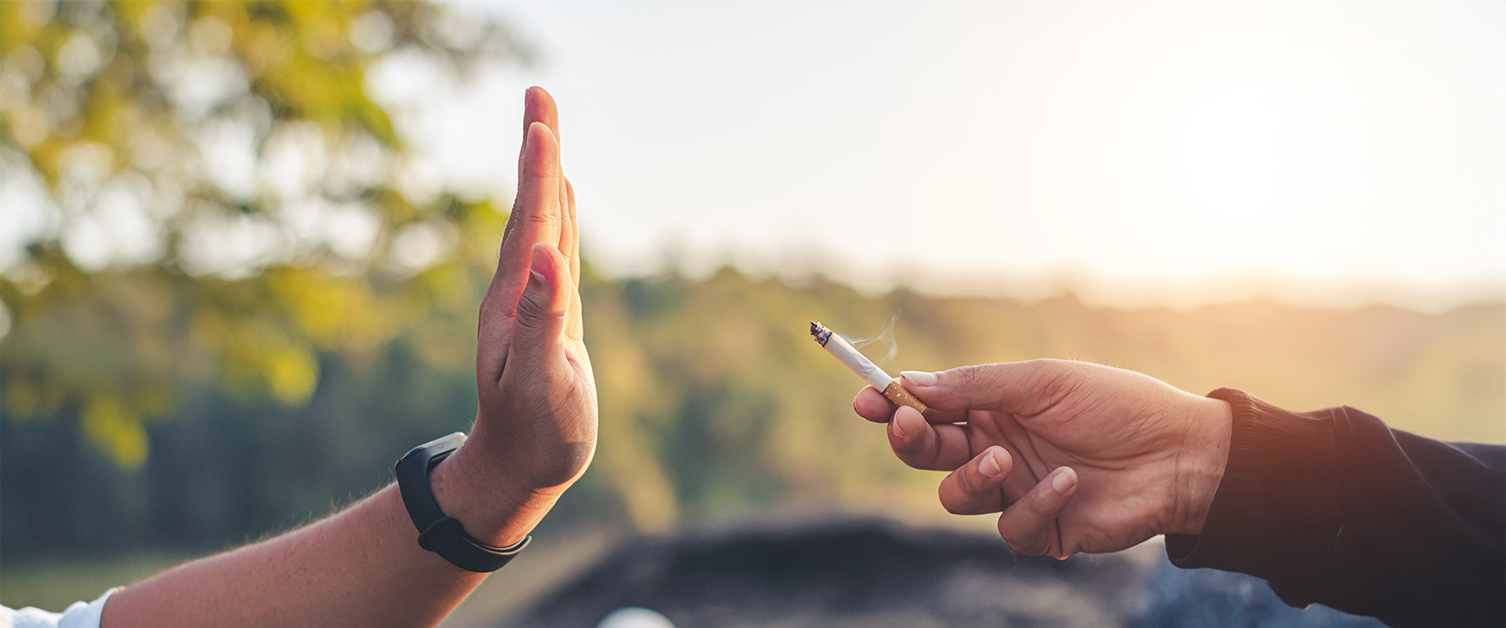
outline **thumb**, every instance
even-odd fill
[[[560,356],[569,301],[570,281],[563,270],[566,263],[556,247],[545,242],[532,245],[529,278],[518,304],[512,345],[509,350],[508,370],[521,366],[529,369],[542,367]]]
[[[1029,361],[965,366],[937,372],[902,372],[906,388],[933,409],[946,412],[973,410],[985,410],[1027,415],[1033,415],[1049,407],[1052,402],[1052,391],[1060,392],[1060,382],[1065,381],[1066,369],[1058,368],[1058,360],[1031,360]]]

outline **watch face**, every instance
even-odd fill
[[[444,449],[454,449],[459,447],[466,439],[466,435],[461,432],[455,432],[440,438],[438,438],[423,445],[419,448],[427,449],[431,448]]]
[[[431,451],[431,467],[445,456],[465,442],[467,436],[461,432],[456,432],[423,444],[408,451],[396,463],[401,464],[417,453],[427,450]]]

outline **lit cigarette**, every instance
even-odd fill
[[[924,414],[929,414],[927,407],[882,370],[874,364],[843,338],[814,320],[810,325],[810,331],[816,342],[876,389],[881,391],[889,400],[897,405],[909,406]]]

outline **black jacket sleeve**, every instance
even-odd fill
[[[1392,626],[1506,626],[1506,458],[1506,447],[1489,445],[1444,443],[1386,427],[1379,419],[1347,407],[1298,414],[1276,408],[1229,388],[1209,394],[1232,404],[1234,421],[1227,467],[1200,535],[1166,535],[1166,548],[1172,564],[1185,568],[1207,567],[1245,573],[1265,579],[1284,602],[1299,608],[1317,602],[1352,614],[1371,615]]]

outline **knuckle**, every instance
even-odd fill
[[[1004,541],[1012,550],[1020,554],[1031,556],[1040,556],[1046,553],[1047,549],[1043,542],[1016,535],[1012,538],[1010,535],[1000,534]]]
[[[918,470],[930,470],[929,457],[918,455],[912,451],[908,451],[896,445],[893,449],[896,455],[903,463],[912,468]]]
[[[1057,505],[1055,500],[1049,495],[1043,491],[1034,493],[1027,499],[1023,505],[1031,514],[1043,519],[1053,519],[1057,513]]]
[[[984,370],[987,365],[968,365],[951,370],[954,375],[960,387],[964,389],[973,389],[978,387],[983,381],[986,376]]]
[[[543,328],[547,325],[550,318],[558,318],[555,314],[549,311],[549,307],[545,304],[540,302],[540,296],[525,294],[518,304],[516,324],[524,328],[531,329]]]
[[[913,469],[922,470],[926,470],[926,466],[923,461],[911,453],[895,447],[894,451],[897,457],[905,464]]]
[[[949,513],[960,515],[974,514],[978,511],[980,499],[975,487],[968,481],[967,474],[960,470],[952,473],[938,486],[938,495],[940,503]]]
[[[516,309],[518,319],[528,319],[532,322],[541,322],[546,321],[550,324],[563,324],[563,320],[569,312],[569,299],[563,297],[556,292],[556,287],[540,287],[529,284],[525,289],[519,299]]]
[[[557,181],[560,177],[560,171],[550,163],[540,164],[533,164],[531,163],[526,165],[522,173],[523,178],[540,184],[551,185],[558,185]]]
[[[1025,380],[1031,384],[1031,388],[1036,389],[1049,385],[1059,379],[1059,375],[1063,370],[1064,363],[1053,359],[1034,359],[1023,363]]]
[[[925,468],[935,470],[946,470],[945,466],[941,464],[942,454],[939,446],[934,443],[930,443],[925,453]]]
[[[1032,552],[1026,537],[1001,524],[999,531],[1001,539],[1015,552],[1027,555],[1039,555]]]
[[[539,211],[534,212],[528,212],[522,216],[522,220],[527,223],[532,225],[555,226],[559,225],[559,217],[557,212]]]
[[[976,499],[986,493],[989,489],[978,469],[976,460],[971,460],[962,468],[953,473],[960,491],[965,494]]]
[[[960,497],[971,499],[975,498],[978,492],[976,484],[970,476],[976,472],[970,473],[968,467],[974,466],[976,463],[969,461],[965,466],[954,471],[948,475],[948,480],[953,487],[955,493]]]
[[[517,316],[518,305],[517,301],[511,302],[490,290],[484,295],[478,310],[478,329],[483,328],[498,318],[509,319]]]
[[[959,388],[963,390],[979,392],[994,391],[1000,388],[1003,376],[1001,372],[1002,364],[981,364],[961,367],[954,370]]]
[[[1026,380],[1029,388],[1039,398],[1051,404],[1057,403],[1069,396],[1076,385],[1077,378],[1073,376],[1081,369],[1081,363],[1054,359],[1037,359],[1029,362]]]
[[[959,515],[969,514],[967,506],[950,493],[943,488],[939,492],[939,500],[944,509],[950,514]]]

